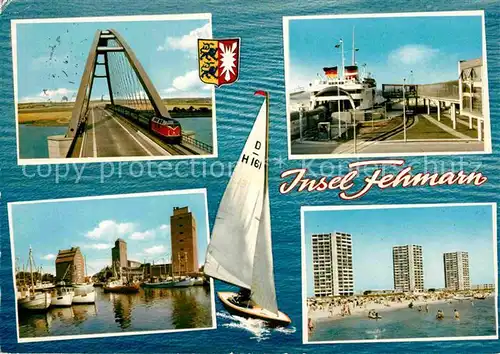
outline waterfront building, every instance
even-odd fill
[[[466,290],[470,289],[469,262],[468,252],[451,252],[449,253],[444,253],[443,256],[444,273],[445,281],[445,288],[448,290]]]
[[[115,241],[115,246],[111,249],[112,259],[112,265],[121,268],[116,270],[118,271],[122,268],[125,268],[129,266],[127,256],[127,243],[123,239],[119,238]]]
[[[463,60],[458,62],[459,80],[459,88],[460,114],[469,118],[469,128],[473,129],[473,123],[477,124],[478,137],[480,141],[483,139],[485,105],[489,103],[484,99],[485,95],[485,90],[489,89],[484,84],[487,72],[483,67],[483,61],[481,57],[476,59],[468,60]]]
[[[352,236],[346,233],[337,232],[325,234],[312,234],[312,241],[313,274],[314,282],[314,295],[317,297],[332,296],[345,296],[354,294],[354,278],[352,260]]]
[[[196,221],[194,215],[190,212],[188,207],[173,207],[173,214],[170,218],[171,232],[171,241],[173,272],[177,275],[185,275],[199,272],[197,242],[197,230]]]
[[[394,290],[397,292],[405,292],[424,291],[423,263],[422,246],[416,245],[405,245],[401,246],[393,246],[393,268]]]
[[[494,290],[495,288],[495,284],[488,283],[490,284],[476,284],[471,286],[471,289],[474,290]]]
[[[172,264],[170,263],[156,264],[147,263],[143,265],[145,278],[151,278],[155,277],[160,278],[166,278],[172,275]]]
[[[83,283],[85,280],[85,267],[84,258],[81,252],[79,247],[72,247],[72,248],[63,250],[59,250],[57,257],[55,261],[56,275],[56,282],[64,281],[70,284],[73,283]]]

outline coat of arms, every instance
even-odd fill
[[[234,83],[238,79],[239,73],[240,38],[234,39],[225,39],[221,40],[205,39],[198,39],[198,50],[199,76],[202,82],[209,84],[213,84],[217,86]]]

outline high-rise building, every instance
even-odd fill
[[[347,295],[354,295],[354,280],[352,260],[352,238],[350,234],[336,232],[327,234],[312,234],[312,241],[313,274],[314,282],[314,295],[317,297]]]
[[[119,238],[115,241],[115,246],[111,249],[112,257],[112,265],[115,267],[120,267],[120,269],[116,269],[117,273],[121,268],[128,267],[127,250],[127,243],[123,239]]]
[[[64,281],[70,284],[73,283],[83,283],[85,280],[85,267],[84,258],[81,252],[79,247],[72,247],[71,249],[59,250],[57,257],[55,261],[56,273],[56,282]]]
[[[396,292],[403,292],[424,291],[423,263],[422,246],[416,245],[406,245],[402,246],[393,246],[393,266],[394,288]]]
[[[444,253],[443,256],[444,273],[445,279],[445,285],[446,289],[455,290],[467,290],[471,288],[470,282],[469,269],[469,258],[467,252],[452,252],[448,253]]]
[[[171,230],[171,237],[172,259],[173,271],[175,275],[184,275],[198,272],[197,235],[196,221],[194,215],[190,212],[188,207],[174,207],[173,214],[170,218]]]

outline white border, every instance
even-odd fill
[[[426,12],[392,13],[372,14],[327,15],[289,16],[283,16],[283,23],[284,66],[285,76],[286,116],[287,126],[287,136],[288,156],[289,160],[310,159],[347,158],[408,156],[463,155],[492,154],[491,121],[489,102],[488,72],[487,63],[486,34],[484,12],[483,10],[477,10],[475,11],[460,11]],[[483,87],[484,104],[483,108],[484,126],[484,151],[433,152],[414,152],[378,153],[361,153],[311,154],[298,154],[292,155],[291,150],[292,141],[291,143],[290,100],[290,96],[288,92],[290,79],[289,24],[290,20],[334,19],[375,18],[410,17],[439,17],[442,16],[480,16],[482,20],[482,52],[484,76]]]
[[[302,338],[303,344],[333,344],[356,343],[373,343],[396,342],[430,342],[447,341],[470,340],[499,340],[498,326],[499,322],[498,313],[498,269],[497,264],[498,260],[497,237],[497,203],[491,203],[454,203],[418,204],[384,205],[333,206],[302,206],[300,211],[301,217],[301,255],[302,277]],[[466,207],[468,206],[491,206],[492,213],[493,243],[494,252],[493,256],[495,280],[495,327],[496,335],[488,336],[448,337],[410,338],[384,339],[343,340],[309,341],[308,336],[309,330],[308,330],[307,289],[308,285],[307,280],[306,257],[305,236],[305,225],[304,216],[305,212],[314,211],[356,210],[379,209],[424,208],[451,207]]]
[[[152,15],[128,16],[85,17],[63,18],[24,19],[16,20],[11,20],[11,38],[13,73],[14,101],[16,132],[17,160],[18,165],[35,165],[44,164],[77,163],[114,162],[133,161],[181,160],[190,159],[195,159],[218,158],[218,152],[217,127],[215,92],[215,87],[211,88],[212,93],[211,97],[212,103],[212,133],[213,153],[209,155],[184,155],[162,156],[146,156],[82,158],[20,158],[19,139],[18,106],[18,73],[17,50],[17,24],[67,23],[80,23],[121,22],[156,21],[195,20],[208,20],[210,27],[210,37],[213,37],[212,29],[213,31],[212,17],[211,13],[199,13],[197,14]]]
[[[83,197],[39,200],[35,201],[11,202],[7,203],[10,234],[13,287],[16,292],[16,286],[14,236],[14,226],[12,216],[12,205],[51,203],[70,202],[88,200],[117,199],[157,196],[182,195],[187,194],[195,194],[199,193],[203,194],[205,203],[205,213],[207,233],[206,238],[209,243],[209,220],[207,198],[207,191],[204,187],[199,189],[192,189],[172,191],[153,192],[129,194],[123,194]],[[42,342],[60,340],[68,340],[92,338],[102,338],[124,336],[184,332],[204,330],[212,330],[217,328],[216,317],[216,311],[214,289],[214,281],[210,277],[212,326],[210,327],[180,329],[152,330],[129,332],[121,332],[88,334],[39,337],[20,338],[19,331],[19,321],[17,303],[14,304],[16,315],[16,333],[18,343],[37,342]],[[16,293],[13,298],[16,299]]]

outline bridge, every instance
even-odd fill
[[[382,94],[385,99],[390,100],[403,100],[403,86],[404,88],[406,105],[411,107],[413,102],[413,107],[416,109],[420,106],[426,107],[427,115],[431,115],[431,110],[435,110],[438,123],[442,120],[443,115],[448,116],[451,120],[453,129],[457,130],[457,124],[467,124],[469,129],[477,129],[477,138],[479,141],[484,140],[484,133],[485,119],[483,115],[483,106],[488,103],[484,101],[483,84],[485,74],[482,67],[482,58],[458,62],[458,80],[426,84],[410,84],[406,85],[398,84],[382,84]],[[459,116],[465,117],[469,122],[464,122]]]
[[[48,137],[49,158],[82,158],[146,156],[207,155],[213,152],[212,146],[197,140],[193,132],[182,131],[182,118],[172,119],[165,104],[133,51],[122,36],[114,29],[96,31],[87,59],[71,115],[70,121],[65,135]],[[97,79],[105,79],[109,100],[104,101],[103,95],[100,100],[91,99],[94,86]]]

